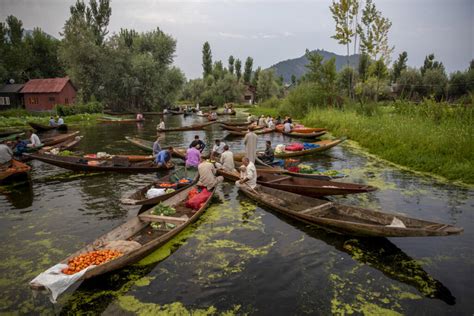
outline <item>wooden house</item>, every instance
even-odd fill
[[[25,86],[22,84],[7,84],[0,87],[0,111],[12,108],[23,108],[23,99],[22,95],[19,91]]]
[[[26,110],[31,111],[52,111],[57,104],[66,105],[74,103],[76,97],[77,91],[69,78],[64,78],[33,79],[26,83],[21,91],[23,95],[24,103]]]

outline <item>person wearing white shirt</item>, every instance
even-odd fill
[[[224,147],[226,144],[218,139],[216,139],[215,142],[215,144],[212,149],[211,155],[211,159],[220,157],[220,156],[224,151]]]
[[[59,125],[63,125],[64,123],[64,121],[62,117],[59,117],[58,120],[57,124]]]
[[[242,160],[243,164],[245,167],[245,171],[242,175],[240,180],[236,181],[236,186],[239,187],[246,185],[248,185],[251,189],[255,189],[257,185],[257,173],[255,165],[246,157],[245,156]]]
[[[233,153],[229,150],[229,146],[225,144],[224,148],[224,152],[221,154],[220,159],[220,163],[218,166],[218,167],[223,169],[226,171],[232,172],[235,170],[235,166]]]
[[[284,125],[284,132],[288,133],[291,132],[292,126],[291,128],[291,123],[290,123],[287,121]]]
[[[29,132],[30,136],[30,143],[26,145],[28,146],[26,147],[40,147],[42,144],[38,136],[32,131]]]
[[[275,128],[275,125],[272,118],[270,118],[267,123],[267,127],[273,129]]]
[[[165,124],[163,119],[161,119],[159,125],[157,126],[157,130],[164,130],[165,128]]]

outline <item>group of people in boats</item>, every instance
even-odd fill
[[[209,159],[204,159],[202,154],[207,145],[200,139],[199,135],[195,135],[193,140],[186,149],[185,158],[185,164],[186,168],[193,168],[197,169],[200,176],[200,183],[204,186],[211,188],[216,184],[223,181],[222,177],[216,175],[217,168],[229,172],[235,172],[236,168],[234,159],[234,155],[229,146],[220,139],[216,139],[210,151]],[[240,179],[236,185],[241,185],[246,183],[253,189],[256,185],[257,173],[254,161],[259,160],[264,163],[271,164],[274,160],[274,151],[270,141],[266,141],[266,147],[264,152],[257,154],[257,144],[258,136],[252,131],[249,128],[244,139],[245,149],[245,156],[242,160],[242,164],[239,169],[240,173]],[[155,163],[159,166],[171,166],[171,158],[174,151],[173,147],[162,148],[160,143],[162,135],[158,135],[153,145],[153,154],[155,158]]]
[[[22,140],[20,136],[16,136],[15,141],[6,141],[0,144],[0,171],[10,167],[15,156],[21,156],[22,153],[26,152],[29,148],[40,147],[43,145],[40,140],[37,134],[35,134],[33,130],[29,130],[27,133],[29,140]]]
[[[57,122],[56,120],[52,115],[49,120],[49,126],[55,127],[57,126],[64,125],[64,121],[62,117],[61,116],[57,116]]]
[[[274,129],[276,125],[283,125],[283,130],[286,132],[290,132],[293,128],[293,123],[291,117],[287,116],[283,119],[279,116],[275,118],[271,116],[267,116],[261,115],[260,117],[256,118],[251,114],[249,114],[247,118],[247,122],[250,123],[255,123],[259,126],[261,126],[269,128]]]

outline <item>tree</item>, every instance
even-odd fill
[[[274,73],[273,69],[267,69],[269,70],[264,70],[260,72],[259,78],[257,84],[257,98],[259,102],[264,101],[278,94],[278,86],[275,80],[276,79]]]
[[[245,84],[250,84],[251,76],[252,72],[253,60],[251,57],[247,57],[245,64],[244,71],[243,79]]]
[[[358,24],[357,29],[360,39],[360,46],[362,53],[367,53],[372,59],[376,61],[381,57],[385,63],[388,63],[390,59],[390,55],[394,48],[388,45],[388,33],[392,24],[389,19],[383,17],[380,11],[378,11],[372,1],[373,0],[367,0],[364,8],[362,11],[362,25]]]
[[[21,45],[23,37],[24,31],[23,27],[22,26],[22,21],[12,15],[11,15],[6,18],[6,22],[8,26],[7,30],[7,34],[9,41],[13,46],[17,46]]]
[[[242,76],[241,71],[241,63],[240,59],[237,59],[235,62],[235,70],[238,82],[239,80],[240,82],[241,74]]]
[[[456,98],[465,95],[469,93],[469,82],[468,71],[463,72],[459,71],[456,72],[451,74],[448,86],[448,93],[450,98]]]
[[[223,78],[225,73],[223,66],[222,61],[216,61],[214,64],[213,71],[213,75],[216,80],[216,81]]]
[[[426,69],[423,75],[423,84],[426,95],[431,96],[439,100],[445,97],[448,80],[443,68],[439,67],[434,68]]]
[[[396,82],[397,80],[400,76],[401,72],[407,68],[406,61],[407,63],[407,53],[408,52],[404,51],[399,56],[398,60],[394,63],[393,68],[392,78],[392,82]]]
[[[29,52],[25,46],[23,39],[24,30],[23,28],[22,21],[11,15],[6,18],[6,25],[2,26],[2,32],[5,37],[3,39],[3,54],[0,59],[3,60],[3,65],[6,72],[7,79],[12,79],[17,82],[23,82],[29,79],[26,73],[26,70],[30,59]]]
[[[422,67],[420,69],[422,76],[424,76],[426,71],[430,69],[441,69],[444,73],[444,67],[443,63],[435,60],[435,58],[434,54],[429,54],[429,55],[425,57],[424,63]]]
[[[48,78],[61,77],[65,75],[64,69],[63,68],[59,61],[58,51],[60,42],[45,33],[40,28],[35,28],[31,35],[26,36],[25,41],[26,48],[30,53],[30,57],[28,69],[26,70],[29,78]]]
[[[80,0],[77,0],[75,5],[71,6],[70,9],[71,16],[75,16],[77,18],[85,19],[84,20],[92,32],[95,38],[96,44],[100,46],[103,45],[105,37],[108,33],[107,28],[110,19],[111,13],[110,0],[99,0],[98,4],[96,0],[89,0],[89,6],[85,5],[84,1]]]
[[[259,67],[255,70],[252,80],[252,84],[255,88],[256,87],[258,83],[259,77],[261,71],[261,67]]]
[[[368,76],[368,71],[370,64],[370,58],[367,53],[362,53],[359,58],[358,72],[360,80],[362,80],[362,82],[365,82],[367,80]]]
[[[400,76],[397,81],[398,88],[400,92],[400,96],[403,98],[413,99],[415,93],[420,93],[422,86],[422,77],[420,73],[417,69],[409,68],[401,71]]]
[[[233,55],[229,56],[228,63],[228,69],[230,74],[234,74],[234,61],[235,61],[233,56],[231,56]]]
[[[337,75],[337,88],[341,91],[346,91],[346,95],[350,95],[350,91],[347,91],[347,89],[350,85],[350,83],[354,80],[355,82],[356,75],[354,69],[351,67],[344,67]]]
[[[291,76],[291,85],[294,86],[296,85],[296,77],[293,73]]]
[[[378,101],[378,97],[380,89],[380,81],[388,77],[388,70],[383,60],[384,59],[380,59],[375,62],[369,67],[369,75],[375,77],[377,80],[376,88],[375,101]]]
[[[210,46],[210,44],[206,41],[203,46],[202,53],[202,58],[203,74],[203,78],[205,78],[210,75],[211,75],[212,71],[212,54]]]

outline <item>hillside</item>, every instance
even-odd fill
[[[285,82],[287,83],[291,82],[291,76],[295,75],[297,79],[306,73],[307,69],[305,66],[308,62],[308,61],[305,55],[298,58],[285,60],[271,66],[270,68],[274,69],[277,76],[283,76]],[[319,50],[312,51],[320,54],[324,57],[324,61],[334,57],[336,58],[336,70],[339,71],[347,64],[347,60],[346,56],[338,55],[334,53],[323,50]],[[350,55],[349,58],[351,66],[357,67],[359,55]]]

